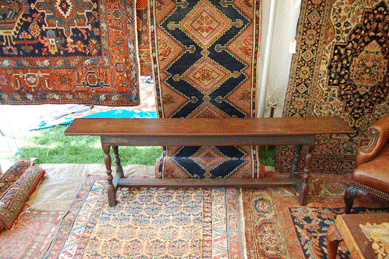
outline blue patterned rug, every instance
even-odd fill
[[[162,0],[160,1],[150,1],[151,26],[152,53],[154,57],[154,80],[156,88],[158,117],[165,118],[225,118],[230,117],[251,118],[256,116],[256,100],[255,96],[257,81],[257,75],[256,66],[260,43],[261,23],[261,1],[257,0],[253,2],[241,0],[226,3],[222,1],[212,0],[191,0],[180,2]],[[264,168],[259,159],[256,147],[199,147],[179,147],[163,147],[162,156],[156,163],[156,173],[159,178],[206,178],[227,177],[254,178],[263,176]]]

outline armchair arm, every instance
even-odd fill
[[[356,166],[367,162],[375,158],[381,150],[387,143],[389,138],[389,114],[388,114],[377,121],[371,125],[368,129],[368,133],[371,137],[370,141],[367,146],[362,146],[358,149],[356,162]]]

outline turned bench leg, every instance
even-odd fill
[[[111,165],[110,146],[109,144],[102,144],[102,147],[105,155],[104,156],[104,160],[106,168],[106,171],[108,178],[107,177],[108,183],[108,198],[109,206],[112,207],[116,205],[116,189],[113,184],[112,180],[113,180]]]
[[[124,174],[123,169],[121,165],[121,161],[119,157],[118,146],[112,146],[113,151],[115,159],[116,167],[116,173],[120,175],[120,178],[123,178],[124,176]]]
[[[297,188],[300,196],[299,199],[299,204],[303,206],[307,205],[309,189],[308,183],[310,176],[311,175],[309,175],[312,162],[312,154],[314,147],[314,145],[307,145],[306,148],[305,165],[303,174],[299,174],[298,169],[298,164],[300,156],[302,146],[301,145],[297,145],[296,147],[296,151],[293,164],[290,173],[290,178],[293,178],[298,179],[297,182]]]
[[[312,154],[314,147],[314,145],[308,145],[306,146],[306,150],[305,163],[304,172],[302,176],[302,184],[300,198],[300,205],[304,206],[307,205],[308,199],[309,188],[308,183],[310,177],[309,172],[310,174],[310,170],[312,163]]]
[[[297,145],[292,167],[290,173],[290,178],[296,177],[297,174],[298,176],[298,164],[300,156],[302,145]]]

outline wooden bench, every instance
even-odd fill
[[[300,195],[299,201],[302,206],[307,204],[309,174],[312,161],[311,155],[316,139],[316,134],[350,134],[355,132],[348,125],[339,118],[259,118],[197,119],[164,118],[152,119],[94,119],[75,119],[65,132],[64,135],[83,135],[100,136],[103,150],[109,187],[108,192],[109,206],[116,206],[116,192],[119,187],[246,187],[281,186],[296,186]],[[264,178],[258,179],[138,179],[124,178],[119,156],[118,146],[223,146],[246,145],[297,145],[294,161],[289,177],[268,179]],[[305,167],[303,173],[298,173],[297,166],[302,145],[306,145]],[[112,177],[110,150],[112,146],[116,165],[116,175]]]

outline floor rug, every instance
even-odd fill
[[[2,46],[0,50],[0,100],[2,104],[63,104],[67,103],[118,106],[131,106],[139,104],[138,72],[139,68],[137,52],[135,2],[123,0],[103,1],[91,0],[81,1],[41,0],[32,0],[27,3],[20,1],[6,3],[3,7],[5,11],[0,27],[0,41]]]
[[[97,176],[88,176],[69,212],[62,222],[48,255],[48,258],[179,258],[243,258],[244,235],[240,232],[242,219],[238,209],[238,189],[133,189],[123,188],[118,190],[118,204],[114,207],[107,207],[106,184],[105,177]]]
[[[343,194],[348,185],[349,178],[344,176],[324,175],[312,175],[309,184],[310,189],[308,206],[300,206],[295,188],[289,188],[283,187],[275,188],[243,189],[243,202],[245,222],[245,233],[248,258],[278,258],[293,259],[298,258],[327,259],[327,247],[326,234],[329,226],[334,223],[336,216],[344,213]],[[387,208],[389,203],[371,196],[356,200],[351,213],[372,213],[385,212],[381,208]],[[339,245],[338,258],[350,258],[350,253],[343,242]]]
[[[11,230],[4,230],[0,232],[0,258],[10,258],[14,259],[21,258],[35,258],[40,259],[44,256],[50,246],[50,242],[54,237],[58,229],[60,223],[66,212],[60,211],[44,211],[29,209],[22,213],[17,222]]]
[[[367,127],[379,118],[387,114],[389,110],[388,63],[389,51],[388,47],[389,18],[388,20],[389,5],[387,1],[376,0],[362,1],[351,1],[345,0],[333,1],[303,0],[297,30],[297,51],[293,57],[288,88],[285,100],[283,117],[340,117],[357,132],[353,135],[327,135],[318,137],[318,142],[313,153],[313,171],[344,174],[352,172],[355,166],[355,155],[358,147],[368,141]],[[285,173],[293,163],[293,152],[292,147],[284,146],[276,151],[276,169]]]
[[[240,0],[227,3],[222,1],[210,0],[193,0],[178,2],[168,0],[156,1],[151,0],[149,4],[151,24],[151,42],[153,61],[153,71],[157,97],[156,102],[158,116],[162,118],[224,118],[229,117],[250,118],[255,117],[256,109],[255,96],[257,80],[257,55],[259,51],[261,27],[261,0],[251,2]],[[256,147],[163,147],[162,156],[156,163],[156,173],[158,177],[181,178],[195,177],[200,178],[233,177],[260,177],[264,172],[263,167],[259,161]]]

